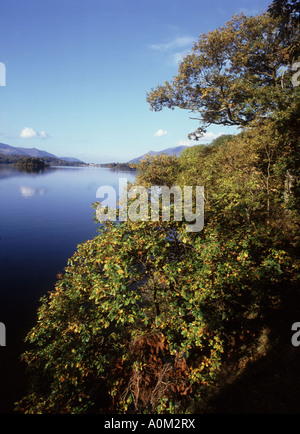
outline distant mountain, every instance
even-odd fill
[[[82,161],[76,158],[70,157],[59,157],[59,159],[69,162],[72,162],[83,163]]]
[[[15,155],[26,156],[27,154],[20,149],[17,148],[12,146],[1,143],[0,144],[0,153],[4,155]]]
[[[173,147],[160,151],[150,151],[143,155],[134,159],[130,160],[128,163],[136,164],[140,162],[146,155],[150,155],[151,156],[164,154],[169,155],[174,155],[179,156],[181,152],[187,148],[189,147],[187,146],[182,146]]]
[[[68,162],[83,163],[82,161],[75,158],[69,157],[58,157],[55,155],[45,151],[34,148],[32,148],[14,147],[6,144],[0,143],[0,154],[5,155],[16,155],[22,157],[29,157],[48,158],[52,158],[66,161]]]
[[[24,155],[32,157],[42,158],[46,157],[57,158],[55,155],[42,150],[39,150],[35,148],[28,148],[18,147],[16,149],[24,153]]]

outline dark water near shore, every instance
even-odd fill
[[[20,172],[16,167],[0,166],[0,322],[6,326],[6,346],[0,346],[0,414],[12,413],[15,401],[21,398],[27,386],[24,366],[19,362],[19,356],[25,350],[24,337],[35,322],[40,297],[52,289],[58,272],[63,270],[67,264],[67,260],[74,252],[78,244],[94,237],[97,233],[98,226],[93,220],[94,211],[91,205],[97,200],[96,191],[101,185],[111,185],[118,191],[119,177],[127,178],[129,182],[135,179],[135,172],[119,172],[104,168],[85,167],[51,168],[39,173]]]

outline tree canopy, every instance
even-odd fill
[[[158,86],[147,93],[147,99],[152,109],[158,112],[165,107],[173,109],[177,107],[185,109],[198,116],[201,126],[190,136],[196,139],[201,136],[206,127],[212,124],[230,125],[245,127],[271,116],[276,116],[276,112],[283,106],[290,104],[295,98],[294,88],[291,82],[292,67],[289,52],[291,43],[298,44],[299,38],[299,25],[295,30],[292,36],[287,39],[278,37],[280,18],[276,18],[267,13],[254,17],[248,17],[242,14],[234,17],[222,27],[205,34],[201,34],[198,41],[194,44],[192,53],[187,55],[180,64],[178,73],[171,81]]]

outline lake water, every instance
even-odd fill
[[[14,402],[22,397],[26,388],[25,367],[18,360],[24,349],[24,337],[34,324],[40,297],[52,290],[59,271],[63,271],[68,259],[74,252],[78,244],[94,237],[99,226],[94,222],[94,211],[91,205],[97,200],[96,195],[98,187],[105,185],[113,186],[118,193],[119,177],[126,178],[131,183],[135,178],[135,172],[114,171],[106,168],[86,167],[67,167],[51,168],[39,173],[20,172],[17,168],[0,165],[0,322],[6,326],[6,346],[0,346],[0,414],[12,412]]]

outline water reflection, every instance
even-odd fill
[[[21,194],[24,198],[28,198],[33,196],[37,194],[43,195],[47,190],[45,187],[42,187],[38,189],[37,188],[33,188],[29,186],[26,186],[22,185],[21,187],[20,185],[20,190]]]
[[[44,168],[31,167],[27,166],[16,166],[16,168],[19,172],[23,172],[33,174],[42,174],[46,171],[45,170]]]
[[[52,167],[48,169],[41,169],[35,170],[27,168],[20,167],[9,165],[2,165],[1,163],[0,168],[0,181],[3,179],[15,177],[27,177],[25,176],[35,177],[52,173],[60,169]]]

